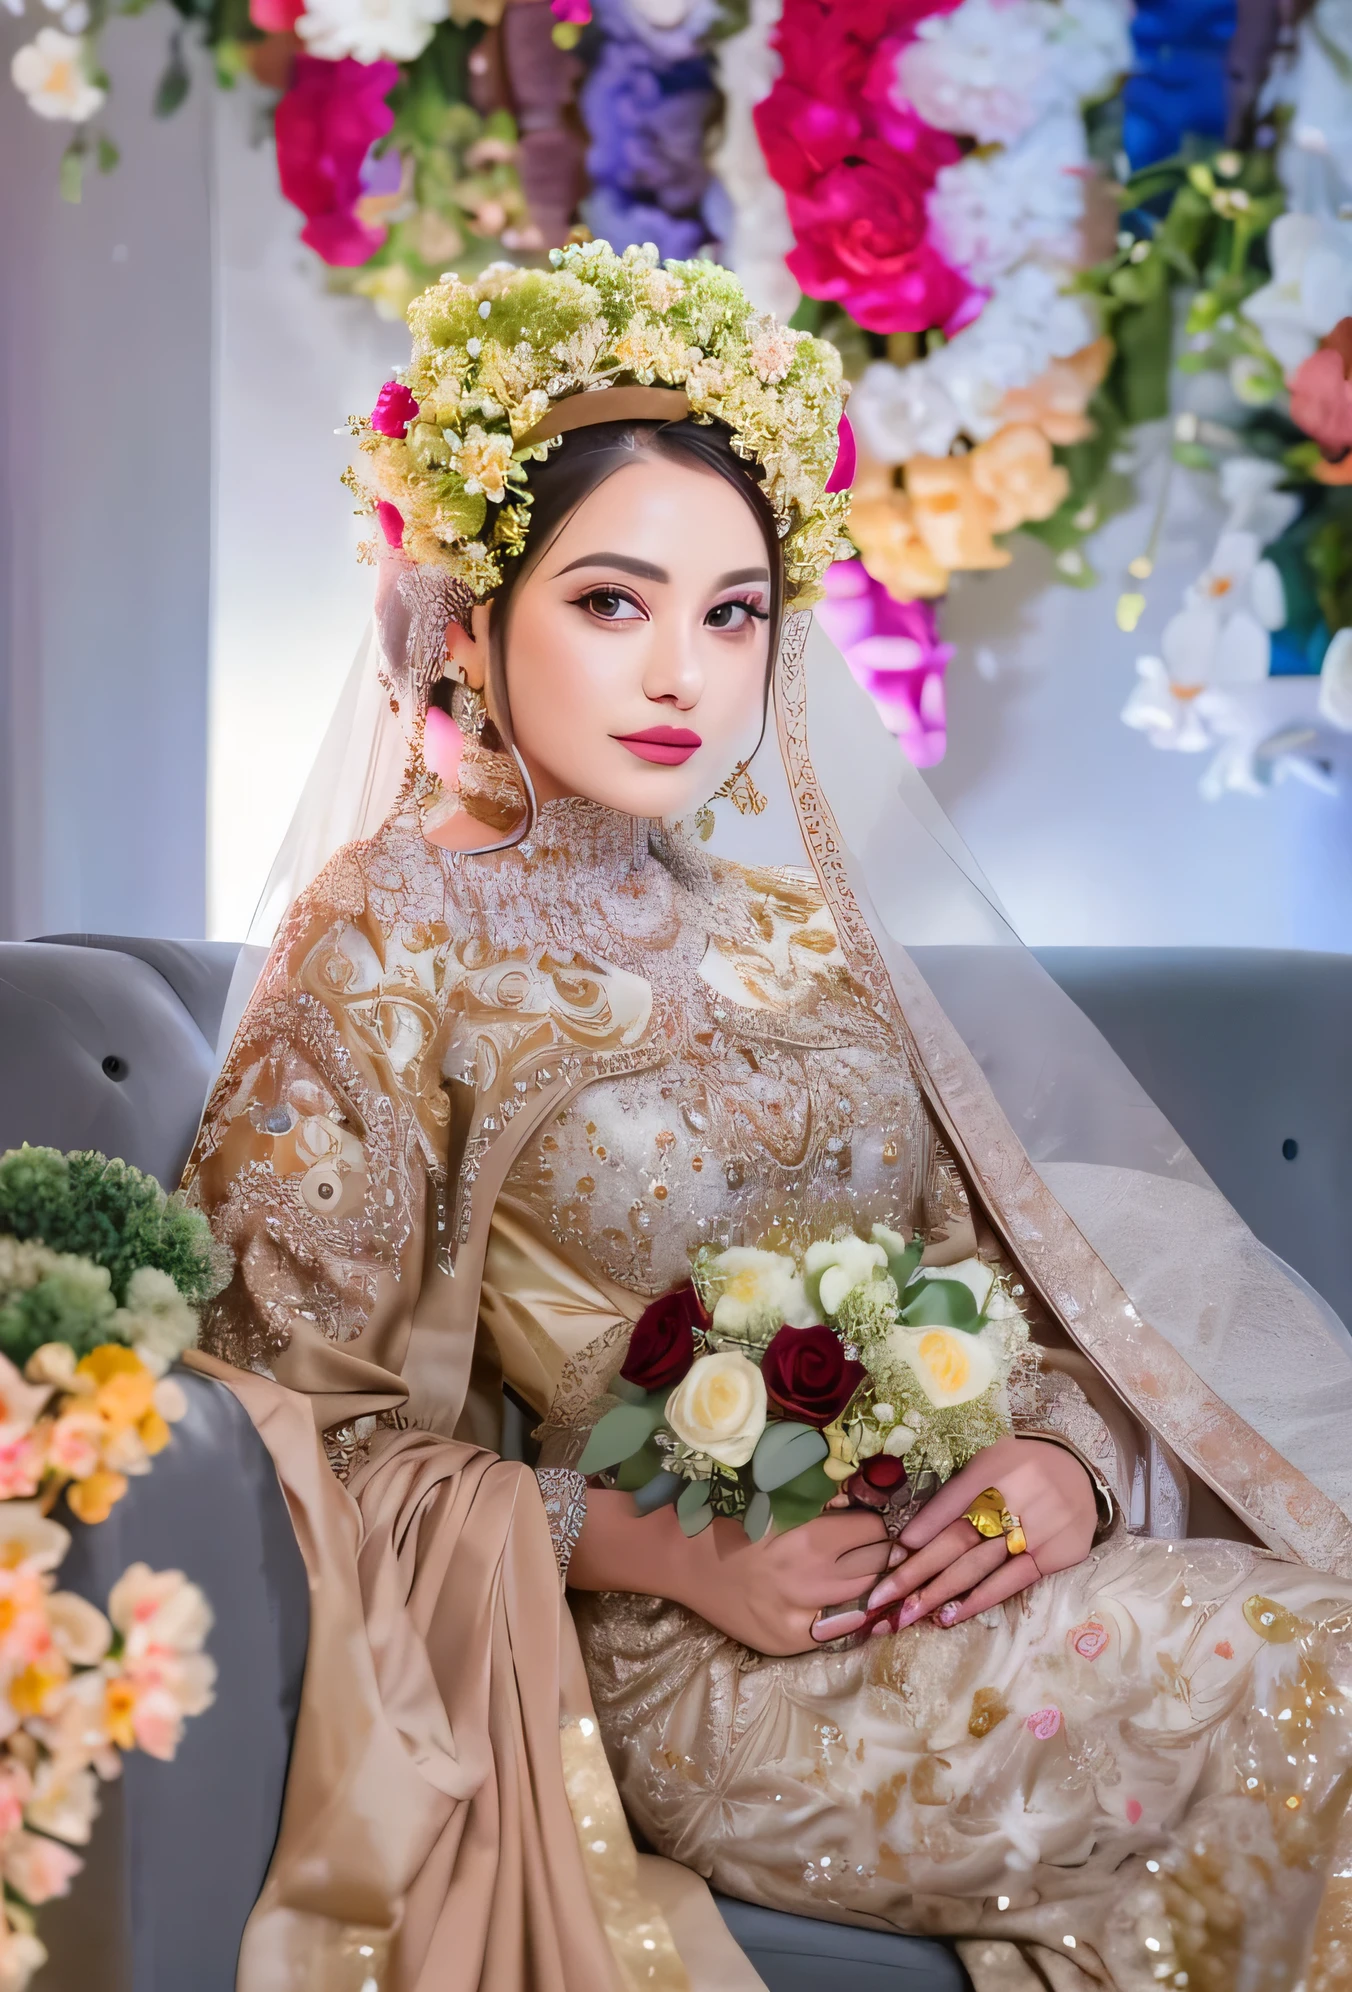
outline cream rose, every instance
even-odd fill
[[[767,1394],[759,1368],[740,1353],[724,1351],[699,1357],[667,1401],[666,1419],[678,1438],[727,1467],[740,1468],[749,1462],[767,1421]]]
[[[709,1269],[722,1286],[712,1312],[713,1328],[729,1334],[774,1334],[782,1324],[800,1328],[816,1324],[819,1317],[809,1301],[792,1257],[752,1247],[731,1247],[716,1256]]]

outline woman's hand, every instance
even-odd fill
[[[1092,1544],[1098,1517],[1094,1486],[1086,1469],[1071,1452],[1053,1443],[1011,1436],[983,1450],[943,1486],[901,1533],[906,1559],[884,1576],[867,1601],[869,1613],[896,1602],[898,1609],[875,1622],[874,1632],[898,1630],[932,1614],[947,1627],[1003,1602],[1042,1578],[1082,1561]],[[1004,1537],[984,1539],[964,1515],[975,1499],[988,1487],[998,1488],[1008,1509],[1020,1519],[1028,1547],[1021,1555],[1010,1555]],[[840,1631],[858,1629],[839,1620]]]
[[[719,1518],[692,1539],[684,1537],[671,1507],[646,1517],[635,1516],[630,1496],[610,1490],[590,1489],[584,1525],[569,1566],[569,1586],[585,1590],[626,1590],[670,1598],[689,1607],[726,1635],[765,1655],[784,1655],[815,1650],[814,1621],[820,1612],[858,1601],[885,1572],[895,1551],[877,1514],[863,1509],[836,1510],[790,1530],[751,1542],[738,1522]]]

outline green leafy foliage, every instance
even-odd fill
[[[621,1403],[605,1413],[593,1428],[577,1468],[584,1475],[596,1474],[616,1467],[647,1446],[662,1414],[660,1405]]]
[[[115,1327],[116,1305],[105,1270],[95,1267],[74,1265],[50,1272],[35,1285],[7,1294],[0,1308],[0,1351],[20,1370],[37,1349],[49,1342],[64,1342],[81,1358],[100,1344],[117,1338]]]
[[[767,1424],[757,1444],[751,1463],[751,1476],[757,1490],[770,1494],[795,1480],[805,1471],[828,1457],[829,1447],[821,1433],[813,1427],[797,1421],[784,1420]]]
[[[837,1491],[836,1483],[827,1475],[819,1464],[814,1464],[791,1481],[770,1493],[769,1498],[775,1528],[782,1532],[814,1519],[821,1514],[827,1503]]]
[[[198,1306],[220,1290],[226,1275],[223,1256],[204,1217],[164,1191],[154,1179],[127,1164],[88,1150],[65,1155],[53,1149],[25,1146],[0,1156],[0,1230],[23,1240],[38,1240],[54,1251],[82,1256],[107,1269],[113,1301],[123,1303],[131,1275],[141,1267],[154,1267],[171,1277],[186,1301]]]

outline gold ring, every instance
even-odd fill
[[[1027,1552],[1027,1542],[1019,1517],[1012,1513],[999,1489],[993,1487],[985,1489],[975,1500],[962,1518],[969,1521],[983,1539],[992,1540],[1003,1535],[1009,1555],[1019,1555]]]

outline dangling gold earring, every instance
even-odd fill
[[[735,809],[742,815],[760,815],[767,807],[767,798],[759,791],[749,773],[750,755],[736,766],[724,783],[715,792],[713,800],[725,798],[731,801]]]
[[[487,708],[482,692],[457,679],[453,686],[451,697],[452,716],[467,740],[478,740],[482,734],[487,716]]]

